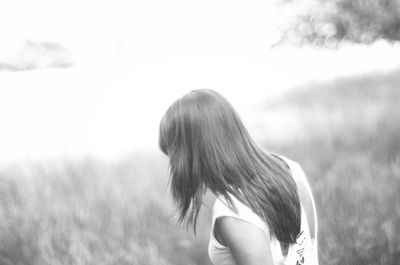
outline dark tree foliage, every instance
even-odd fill
[[[289,24],[283,31],[282,41],[294,42],[298,44],[313,44],[320,46],[336,47],[338,44],[346,41],[356,43],[370,44],[377,40],[382,39],[391,42],[396,42],[400,40],[400,0],[314,0],[308,9],[296,12]],[[310,0],[282,0],[282,5],[288,7],[292,7],[304,1],[310,2]]]

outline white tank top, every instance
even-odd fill
[[[306,213],[301,205],[301,232],[295,244],[290,245],[286,257],[282,255],[281,247],[279,241],[275,238],[271,238],[270,242],[273,261],[273,265],[318,265],[317,232],[317,221],[314,200],[307,180],[299,164],[285,157],[281,156],[287,163],[291,169],[292,175],[296,182],[301,181],[307,186],[308,192],[311,197],[314,213],[315,239],[310,238],[309,226]],[[218,197],[215,202],[213,207],[209,246],[208,247],[208,253],[211,260],[214,265],[235,265],[230,249],[226,246],[220,244],[216,239],[214,235],[214,225],[217,218],[224,216],[231,216],[245,221],[260,227],[269,238],[270,236],[268,226],[261,218],[248,207],[232,195],[231,196],[232,201],[237,210],[237,213],[231,210],[226,201],[222,196]]]

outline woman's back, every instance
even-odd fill
[[[307,180],[299,164],[287,158],[280,156],[288,165],[295,181],[298,187],[301,206],[301,231],[297,239],[295,244],[289,245],[286,256],[282,254],[281,245],[276,238],[271,238],[270,243],[272,257],[275,265],[281,264],[290,265],[298,265],[302,264],[313,265],[318,265],[317,242],[317,221],[315,211],[315,206],[312,194]],[[215,221],[220,217],[233,217],[252,224],[262,229],[265,234],[269,237],[270,233],[267,224],[247,206],[240,202],[238,199],[231,195],[232,201],[238,213],[232,211],[225,199],[221,196],[217,198],[214,204],[210,237],[209,248],[209,254],[210,258],[215,265],[235,265],[230,249],[226,246],[222,245],[215,237]]]

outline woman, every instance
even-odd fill
[[[307,180],[300,166],[295,162],[287,158],[263,151],[251,138],[235,110],[225,98],[215,91],[207,89],[198,89],[190,92],[174,102],[169,108],[161,120],[159,144],[161,149],[170,159],[170,169],[172,194],[180,212],[179,221],[190,223],[196,228],[196,222],[205,192],[209,189],[216,197],[213,209],[209,248],[209,256],[214,265],[244,265],[275,264],[297,265],[302,264],[313,265],[318,264],[317,251],[317,226],[314,202]]]

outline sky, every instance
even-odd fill
[[[251,129],[262,120],[253,109],[266,99],[276,97],[296,87],[315,81],[328,81],[340,77],[376,72],[383,72],[399,67],[400,48],[383,42],[368,46],[348,45],[339,50],[325,50],[312,48],[286,47],[270,48],[280,35],[277,26],[286,21],[271,1],[224,1],[95,0],[14,0],[0,2],[0,62],[7,62],[14,59],[20,48],[27,40],[55,42],[63,45],[72,56],[74,63],[73,67],[62,69],[46,69],[18,72],[0,71],[0,164],[23,159],[38,159],[56,157],[79,157],[88,155],[116,159],[137,150],[153,150],[157,148],[158,123],[166,109],[176,98],[193,89],[200,88],[209,88],[217,90],[227,97],[237,109]]]

